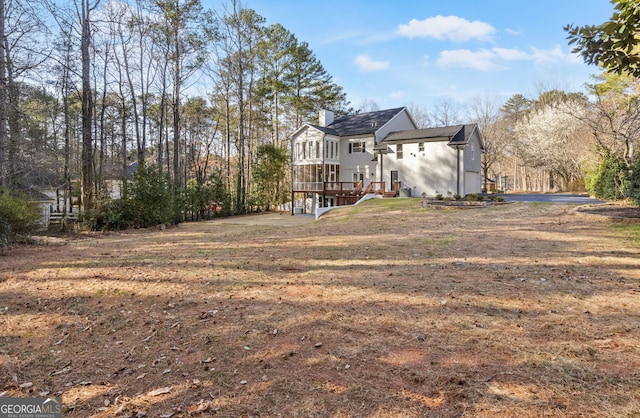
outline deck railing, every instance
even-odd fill
[[[332,194],[338,194],[353,195],[360,194],[362,187],[362,181],[357,182],[324,182],[324,192]]]
[[[364,194],[383,194],[385,191],[385,182],[383,181],[381,182],[370,182],[366,189],[365,188]]]
[[[323,193],[333,195],[358,196],[371,193],[376,194],[381,194],[387,196],[396,196],[399,194],[401,183],[396,181],[393,188],[390,192],[386,190],[386,184],[384,181],[378,182],[371,182],[363,189],[363,181],[357,182],[294,182],[294,191],[299,192],[308,192]]]
[[[294,182],[294,191],[307,192],[315,192],[322,193],[324,190],[323,186],[324,182]]]

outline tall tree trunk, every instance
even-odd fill
[[[165,130],[166,106],[166,77],[167,71],[168,61],[165,61],[163,65],[162,80],[162,87],[160,103],[160,107],[158,133],[158,166],[161,174],[163,170],[164,158],[164,142],[166,141]],[[168,159],[168,153],[167,156]]]
[[[64,122],[64,162],[63,177],[64,181],[63,192],[63,218],[67,216],[68,210],[72,212],[72,206],[71,202],[72,196],[72,189],[70,177],[71,151],[71,122],[69,104],[70,77],[71,43],[65,38],[66,49],[64,57],[65,63],[63,67],[62,84],[62,93]]]
[[[9,148],[8,125],[8,97],[6,88],[8,83],[7,74],[7,53],[5,39],[6,39],[5,26],[5,0],[0,0],[0,187],[4,187],[8,186],[8,156]]]
[[[82,66],[82,154],[81,158],[82,164],[82,196],[84,212],[87,212],[94,208],[94,185],[95,177],[94,172],[93,149],[92,130],[93,108],[93,98],[90,75],[91,65],[90,47],[91,39],[91,25],[89,16],[91,10],[88,3],[89,0],[82,0],[82,33],[81,44]]]
[[[9,141],[8,142],[8,159],[7,163],[8,183],[13,185],[14,181],[14,177],[17,173],[16,168],[16,162],[18,161],[19,149],[22,143],[20,139],[21,135],[19,107],[19,101],[20,93],[18,84],[14,81],[14,70],[12,60],[9,52],[10,50],[8,38],[4,37],[4,49],[6,52],[6,84],[4,85],[7,91],[7,104],[8,108],[7,115]]]
[[[126,48],[126,43],[120,27],[120,38],[124,67],[124,72],[126,76],[127,84],[132,104],[133,122],[136,137],[137,157],[139,163],[144,165],[146,144],[145,138],[141,135],[139,121],[138,103],[128,60],[128,52]],[[117,63],[120,65],[119,58]]]
[[[180,142],[180,102],[182,69],[181,68],[181,53],[180,36],[178,22],[174,22],[173,33],[175,45],[174,46],[174,58],[173,103],[173,161],[174,183],[174,198],[180,189],[181,181],[181,175],[179,162]],[[176,13],[179,6],[176,0]]]

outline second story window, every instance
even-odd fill
[[[424,152],[424,142],[419,142],[418,147],[418,152]]]
[[[349,143],[349,153],[363,153],[366,151],[365,146],[365,142],[361,141],[357,142]]]
[[[397,144],[396,147],[396,158],[399,159],[403,159],[403,144]]]

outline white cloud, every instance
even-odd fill
[[[466,49],[461,49],[459,50],[445,50],[441,52],[437,62],[438,66],[445,67],[472,68],[481,71],[490,71],[500,68],[494,61],[496,57],[496,54],[490,50],[483,49],[478,51],[473,51]]]
[[[507,61],[522,60],[526,60],[530,59],[530,55],[523,51],[516,49],[512,49],[495,47],[491,50],[496,54],[496,56],[503,59]]]
[[[509,34],[513,36],[518,36],[523,34],[525,32],[522,30],[516,30],[507,28],[506,31]]]
[[[411,20],[408,24],[399,24],[397,34],[411,38],[434,38],[439,40],[466,41],[473,39],[484,40],[490,40],[497,30],[491,25],[487,23],[479,21],[471,21],[455,16],[438,16],[428,18],[420,21],[416,19]]]
[[[398,90],[398,91],[391,92],[390,95],[391,98],[397,101],[404,99],[407,95],[405,91]]]
[[[541,65],[552,64],[560,62],[573,62],[573,58],[570,53],[566,54],[562,52],[562,48],[557,44],[553,49],[548,49],[548,50],[532,47],[532,51],[531,55],[533,60],[535,61],[536,65]]]
[[[377,61],[366,55],[362,54],[354,58],[354,63],[357,65],[360,72],[369,72],[380,71],[385,70],[389,68],[389,61]]]
[[[467,49],[449,50],[445,50],[440,53],[437,64],[442,67],[472,68],[481,71],[503,70],[507,68],[506,64],[515,61],[533,61],[537,66],[541,66],[560,63],[571,63],[578,62],[572,54],[565,54],[560,46],[557,46],[552,49],[546,50],[532,47],[530,53],[519,49],[512,49],[495,47],[491,49],[480,49],[476,51],[472,51]]]

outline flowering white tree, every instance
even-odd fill
[[[582,120],[586,112],[583,102],[573,101],[548,104],[530,113],[529,117],[519,123],[516,127],[516,133],[519,139],[518,144],[518,151],[524,165],[529,168],[545,173],[547,183],[545,188],[552,189],[562,186],[567,186],[572,182],[582,177],[582,166],[585,160],[591,157],[593,150],[593,141],[587,125]],[[558,179],[562,184],[557,184]]]

